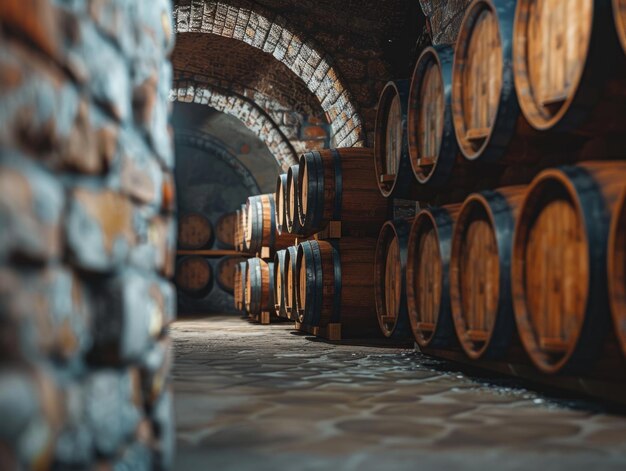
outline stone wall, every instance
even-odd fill
[[[175,316],[175,292],[168,280],[172,274],[175,245],[173,151],[168,121],[172,70],[168,58],[173,46],[170,0],[74,0],[2,0],[0,10],[0,469],[161,469],[169,467],[173,452],[173,424],[168,380],[171,349],[167,326]]]

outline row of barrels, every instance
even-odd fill
[[[180,215],[178,219],[178,234],[177,239],[179,248],[185,250],[196,250],[207,249],[211,247],[216,239],[220,245],[226,248],[230,248],[234,247],[233,232],[235,224],[235,213],[230,213],[224,214],[218,219],[214,229],[209,218],[200,213],[191,212]]]
[[[519,0],[515,2],[484,0],[474,0],[467,9],[455,44],[425,48],[417,61],[411,79],[389,82],[380,96],[376,121],[374,159],[379,190],[386,197],[445,202],[460,201],[472,191],[500,186],[529,183],[540,170],[557,165],[595,159],[622,158],[626,125],[623,115],[626,104],[626,56],[619,46],[620,39],[624,45],[626,0],[543,0]]]
[[[585,163],[545,170],[527,186],[513,186],[471,194],[463,203],[424,209],[413,219],[387,222],[381,231],[375,256],[376,306],[380,327],[387,337],[413,337],[422,348],[451,349],[460,347],[471,359],[500,359],[525,354],[541,372],[588,371],[602,358],[604,366],[611,358],[619,357],[619,347],[626,356],[626,162]]]
[[[364,148],[341,148],[304,153],[299,159],[299,163],[290,167],[288,172],[277,177],[276,193],[251,196],[235,215],[234,234],[235,246],[238,251],[253,254],[260,254],[263,248],[269,248],[272,255],[295,244],[297,238],[306,238],[325,230],[332,221],[341,221],[341,236],[375,237],[387,217],[388,209],[387,201],[379,194],[372,169],[363,163],[372,158],[372,150]]]
[[[174,280],[177,287],[189,297],[194,298],[203,298],[211,292],[215,280],[220,289],[228,293],[234,293],[234,279],[235,267],[241,262],[242,258],[235,256],[222,257],[219,261],[215,269],[216,273],[214,274],[211,265],[206,257],[199,255],[188,255],[180,257],[177,261]]]

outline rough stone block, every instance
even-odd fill
[[[61,228],[65,198],[63,187],[54,176],[20,154],[0,149],[0,228],[0,259],[12,256],[37,261],[42,261],[59,258],[62,250]]]
[[[116,119],[121,122],[127,122],[131,116],[131,83],[129,67],[125,58],[110,42],[100,35],[95,26],[89,22],[80,22],[76,27],[76,31],[66,39],[66,63],[78,80],[87,84],[90,93],[94,100],[110,113]]]
[[[166,324],[170,322],[173,301],[168,284],[154,277],[132,269],[127,269],[119,274],[89,283],[88,288],[91,294],[90,298],[94,309],[94,344],[89,356],[89,361],[96,364],[117,365],[138,362],[160,336]]]
[[[42,270],[35,269],[11,270],[5,267],[0,269],[0,350],[2,358],[7,359],[38,361],[44,358],[50,358],[66,365],[68,371],[81,368],[83,354],[91,347],[91,313],[86,301],[82,285],[73,273],[63,267],[53,267]]]
[[[97,453],[106,456],[116,455],[133,437],[141,419],[141,391],[138,371],[134,369],[126,370],[102,370],[89,375],[83,385],[83,399],[85,407],[86,422],[94,437],[94,446]]]
[[[127,197],[111,190],[93,189],[85,187],[77,187],[72,193],[65,227],[67,247],[71,255],[72,264],[87,271],[106,272],[123,263],[127,258],[130,248],[136,244],[136,235],[133,223],[133,217],[134,207]]]
[[[25,35],[41,50],[53,56],[57,53],[59,46],[57,39],[59,38],[56,10],[49,0],[3,0],[0,3],[0,21],[4,27],[10,31]]]
[[[61,395],[52,378],[42,370],[32,370],[4,367],[0,369],[0,424],[0,442],[10,449],[14,451],[17,461],[22,465],[17,469],[48,469],[52,462],[54,441],[63,420]]]
[[[147,204],[157,208],[161,207],[162,201],[163,175],[161,168],[157,162],[152,156],[144,142],[135,135],[131,133],[125,133],[120,140],[121,166],[120,183],[122,192],[130,196],[139,202]]]
[[[170,376],[170,371],[172,364],[172,341],[168,338],[164,338],[154,345],[143,357],[140,368],[143,396],[147,406],[151,406],[160,399],[169,384]]]
[[[176,252],[176,226],[172,218],[161,216],[157,216],[147,220],[138,233],[139,239],[137,246],[132,249],[130,256],[130,260],[133,265],[147,271],[157,271],[169,279],[174,275],[174,271]]]

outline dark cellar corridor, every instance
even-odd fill
[[[626,0],[0,0],[0,471],[330,470],[335,471],[614,471],[626,471]]]

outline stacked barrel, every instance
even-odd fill
[[[419,56],[411,79],[390,82],[382,91],[379,102],[373,155],[378,187],[392,208],[397,198],[419,201],[420,210],[414,217],[387,221],[380,231],[375,258],[375,304],[381,329],[386,337],[413,338],[425,352],[460,352],[470,361],[498,360],[520,362],[544,374],[579,372],[623,381],[626,377],[622,353],[626,354],[626,83],[625,3],[587,0],[542,2],[533,0],[510,2],[474,0],[467,8],[455,46],[427,47]],[[607,371],[618,361],[621,367]]]
[[[247,261],[238,263],[233,266],[233,281],[234,301],[236,309],[247,312],[250,319],[267,325],[277,314],[274,299],[274,256],[295,243],[295,236],[282,230],[283,222],[277,219],[276,205],[278,201],[274,193],[250,196],[236,213],[234,219],[233,236],[235,249],[248,257]]]
[[[276,252],[274,260],[274,302],[277,315],[296,322],[296,329],[333,340],[351,337],[371,337],[380,335],[374,305],[374,261],[377,233],[387,217],[387,201],[379,194],[372,167],[366,164],[372,159],[372,151],[364,148],[340,148],[304,153],[296,165],[290,166],[288,173],[278,176],[275,195],[277,231],[290,234],[296,239],[292,245]]]

